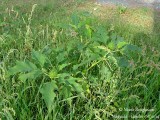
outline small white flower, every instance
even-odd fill
[[[96,8],[94,8],[94,11],[98,9]]]

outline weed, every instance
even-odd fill
[[[118,9],[119,14],[123,14],[127,11],[127,7],[123,6],[119,6]]]

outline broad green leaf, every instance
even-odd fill
[[[108,48],[112,50],[114,50],[116,47],[116,42],[115,41],[111,41],[108,45]]]
[[[106,45],[109,39],[108,33],[104,27],[102,26],[98,26],[100,27],[95,28],[96,30],[93,35],[93,40],[96,41],[97,41]]]
[[[112,50],[116,49],[120,49],[126,45],[128,44],[123,40],[121,39],[119,40],[112,40],[108,45],[108,47]]]
[[[63,69],[71,64],[72,63],[65,63],[63,64],[58,66],[59,70],[59,71],[63,70]]]
[[[46,104],[48,109],[50,110],[54,101],[54,100],[56,96],[55,92],[54,91],[55,89],[59,89],[58,88],[55,81],[51,81],[51,82],[44,83],[42,87],[40,89],[40,93],[42,94],[42,98],[43,98]]]
[[[61,93],[61,94],[64,98],[65,99],[66,99],[72,96],[72,94],[71,87],[69,86],[65,86],[67,85],[63,86],[60,93]]]
[[[24,82],[28,79],[31,80],[31,79],[35,79],[41,75],[42,73],[42,71],[40,70],[34,70],[28,73],[21,74],[19,75],[19,79]]]
[[[77,78],[70,77],[67,81],[73,88],[76,92],[80,93],[83,92],[83,89],[81,84],[75,81],[77,81]]]
[[[45,55],[38,51],[33,50],[32,53],[32,58],[42,66],[40,67],[43,67],[46,61],[47,60]]]
[[[126,45],[128,44],[124,41],[118,41],[117,46],[118,49],[120,49]]]
[[[82,85],[76,81],[81,79],[79,78],[75,78],[70,75],[71,74],[65,73],[60,74],[58,76],[59,78],[58,83],[61,84],[65,84],[65,86],[69,86],[67,87],[72,86],[72,89],[77,92],[80,93],[83,91]]]
[[[68,73],[60,73],[62,74],[58,74],[57,77],[58,79],[59,77],[58,82],[60,84],[65,84],[66,80],[66,79],[70,77],[70,74]]]
[[[131,56],[133,54],[137,53],[141,53],[141,50],[138,46],[134,45],[128,44],[122,48],[121,53],[126,54],[124,55]]]
[[[72,93],[71,87],[69,86],[63,85],[63,86],[60,92],[60,96],[62,96],[63,100],[66,101],[67,101],[67,103],[71,106],[72,99],[67,99],[71,97],[72,97],[73,94]]]
[[[118,61],[117,59],[119,67],[128,67],[129,65],[129,63],[127,59],[123,57],[119,57],[121,58],[118,58]]]
[[[17,61],[15,66],[9,69],[9,72],[8,70],[9,75],[13,75],[18,73],[21,72],[28,72],[34,70],[38,69],[37,68],[36,65],[28,61],[22,62],[24,61]]]
[[[65,50],[64,52],[59,53],[56,58],[58,62],[59,63],[65,60],[66,60],[68,54]]]

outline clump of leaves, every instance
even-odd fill
[[[65,31],[68,31],[68,29],[73,29],[78,35],[73,38],[73,36],[68,36],[65,32],[61,34],[69,38],[62,44],[60,43],[58,47],[50,50],[48,56],[39,51],[32,50],[32,60],[28,61],[29,60],[21,61],[17,61],[15,66],[9,69],[8,73],[11,76],[15,75],[19,77],[17,78],[23,82],[29,81],[30,83],[34,80],[41,80],[38,78],[43,78],[44,82],[39,86],[39,90],[46,104],[48,109],[50,110],[55,99],[58,97],[63,100],[76,95],[87,96],[87,94],[90,94],[90,86],[89,82],[92,81],[92,78],[96,78],[102,81],[110,81],[114,77],[113,73],[117,70],[122,67],[130,67],[129,60],[131,59],[141,51],[137,46],[127,43],[123,38],[119,36],[115,33],[110,34],[104,27],[100,25],[95,27],[92,23],[91,19],[87,19],[86,15],[80,16],[74,14],[72,17],[72,22],[68,25],[62,25],[58,26]]]
[[[26,82],[27,80],[31,82],[34,80],[38,79],[38,77],[45,77],[45,78],[47,82],[44,82],[40,88],[39,88],[43,98],[49,110],[51,107],[53,102],[57,95],[56,94],[55,90],[58,90],[59,94],[60,94],[65,98],[70,97],[73,93],[74,92],[80,93],[84,91],[83,90],[82,86],[78,81],[82,80],[81,79],[73,77],[71,74],[67,73],[59,73],[59,72],[68,65],[65,64],[59,65],[57,69],[53,66],[49,59],[45,55],[38,51],[34,51],[33,49],[32,53],[32,57],[33,61],[32,62],[27,60],[25,61],[17,61],[15,66],[11,68],[10,68],[8,72],[10,76],[14,75],[18,75],[18,79],[22,81],[22,82]],[[53,67],[48,67],[48,66],[52,66]]]

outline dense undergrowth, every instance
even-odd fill
[[[133,32],[129,33],[124,24],[120,27],[105,21],[101,21],[92,14],[85,11],[79,11],[75,9],[78,5],[83,3],[77,2],[64,2],[60,1],[55,3],[19,5],[4,7],[1,6],[0,21],[0,107],[0,118],[10,120],[14,119],[21,120],[31,119],[41,120],[45,119],[52,120],[90,120],[97,119],[101,120],[125,118],[129,119],[138,117],[142,119],[158,119],[160,112],[160,57],[159,48],[155,48],[154,45],[158,44],[158,36],[153,34],[147,34],[139,33],[139,36]],[[132,34],[134,39],[127,40],[125,36]]]

